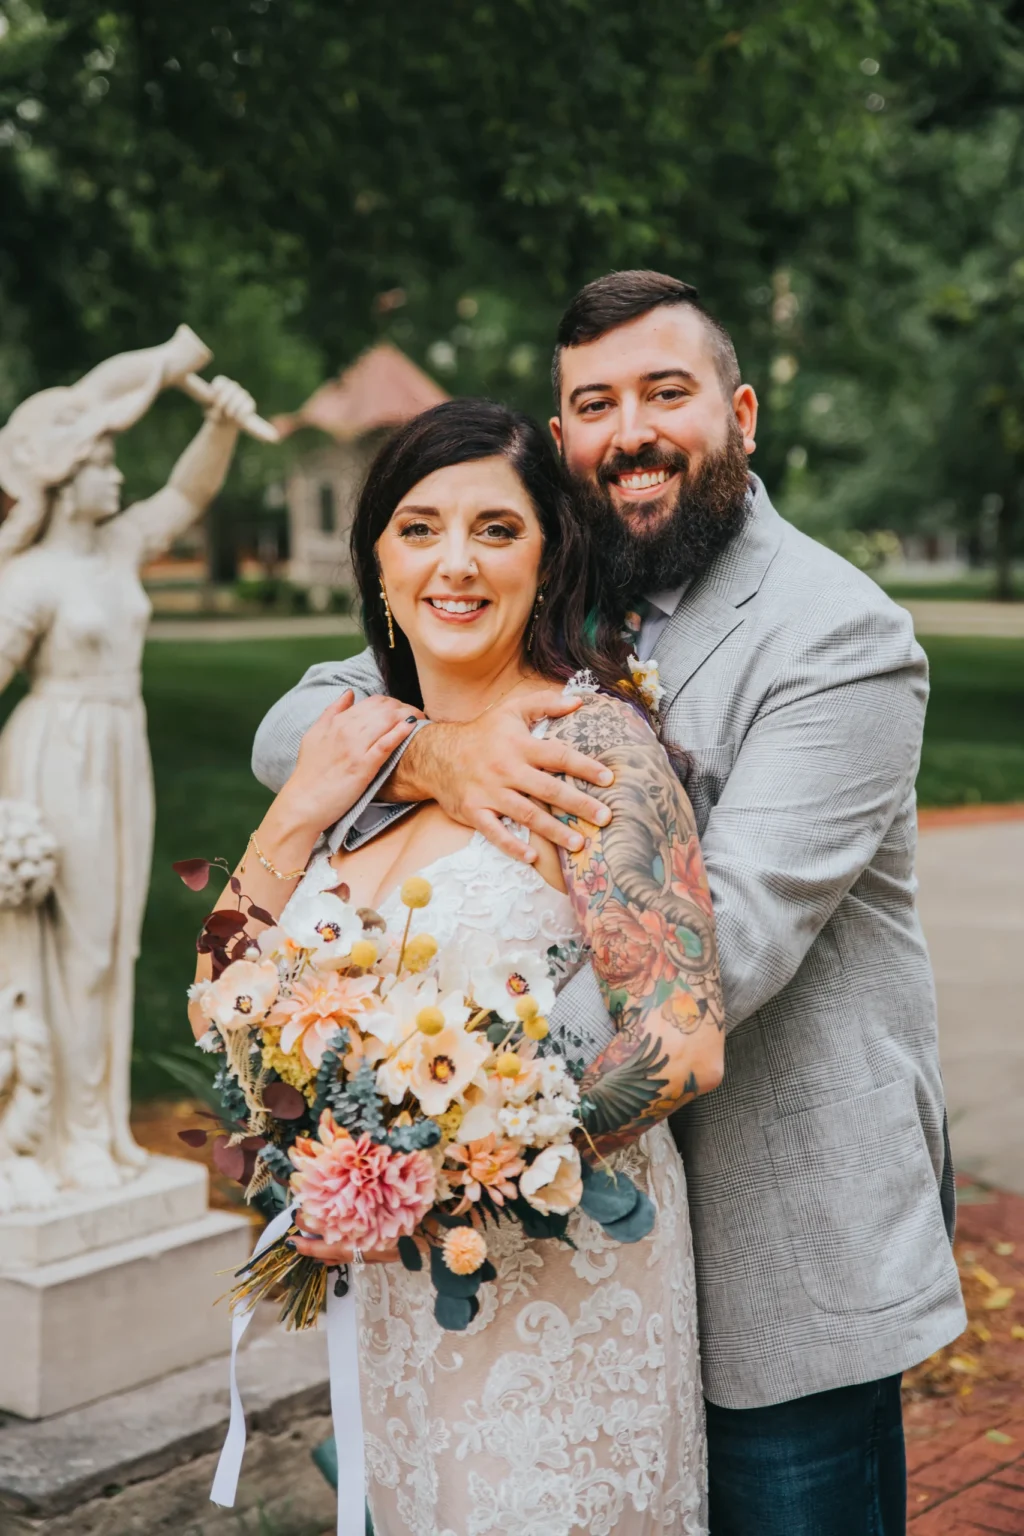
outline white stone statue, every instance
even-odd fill
[[[0,1212],[53,1204],[64,1190],[109,1190],[129,1180],[147,1161],[128,1129],[134,969],[150,871],[153,825],[153,788],[141,684],[141,660],[150,608],[138,570],[196,521],[224,483],[240,426],[265,440],[272,436],[244,388],[224,378],[209,384],[192,373],[210,360],[210,352],[186,326],[163,346],[111,357],[70,388],[47,389],[21,404],[0,432],[0,485],[15,501],[0,529],[0,690],[23,668],[32,684],[0,736]],[[145,414],[160,389],[174,384],[208,404],[207,421],[178,461],[164,490],[122,512],[113,438]]]

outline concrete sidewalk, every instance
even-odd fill
[[[924,817],[918,852],[919,906],[932,958],[939,998],[940,1042],[954,1160],[959,1171],[989,1185],[1024,1195],[1024,819],[987,822],[980,818],[959,823],[930,825]]]
[[[897,599],[912,614],[916,634],[920,636],[973,636],[995,638],[1024,638],[1024,603],[1002,603],[979,601],[957,601]]]
[[[356,618],[339,615],[315,615],[235,619],[228,617],[162,617],[158,615],[149,624],[148,639],[156,641],[246,641],[306,637],[330,637],[358,634],[361,628]],[[1024,603],[1008,604],[966,601],[902,600],[900,604],[911,612],[917,634],[924,636],[940,635],[1024,638]]]

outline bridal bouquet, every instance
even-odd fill
[[[213,979],[190,987],[190,1016],[208,1025],[198,1045],[224,1056],[215,1080],[222,1104],[223,1133],[213,1147],[217,1167],[246,1183],[246,1197],[271,1210],[297,1204],[292,1233],[308,1224],[327,1240],[358,1251],[395,1250],[409,1271],[429,1265],[437,1321],[450,1330],[466,1328],[478,1311],[478,1287],[497,1276],[486,1247],[489,1228],[501,1219],[517,1222],[526,1238],[566,1238],[569,1215],[580,1207],[618,1241],[637,1241],[651,1230],[655,1209],[624,1173],[582,1160],[577,1143],[587,1146],[587,1102],[576,1082],[582,1070],[554,1049],[545,1015],[555,1000],[553,969],[534,953],[520,953],[503,944],[440,947],[425,925],[433,890],[424,878],[412,877],[400,889],[406,916],[401,933],[391,932],[377,912],[352,907],[347,887],[293,897],[281,919],[254,939],[245,931],[248,918],[272,924],[271,916],[248,902],[233,878],[239,909],[213,911],[202,927],[197,948],[211,956]],[[327,1268],[287,1247],[287,1233],[240,1271],[234,1297],[251,1300],[283,1287],[282,1319],[299,1328],[314,1323],[326,1293]],[[174,867],[193,890],[205,887],[211,865],[191,859]],[[193,1146],[207,1137],[202,1130],[181,1133]]]

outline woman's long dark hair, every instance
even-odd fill
[[[589,668],[602,688],[644,709],[628,681],[627,646],[608,620],[597,626],[598,640],[593,639],[598,601],[598,582],[588,535],[572,505],[562,467],[542,429],[530,417],[488,400],[468,398],[449,401],[428,410],[397,430],[380,449],[368,472],[357,505],[351,535],[352,563],[361,598],[364,629],[390,696],[421,707],[422,697],[411,646],[396,624],[394,649],[389,647],[387,622],[381,594],[376,545],[400,502],[416,484],[440,468],[501,455],[516,472],[538,516],[544,540],[540,580],[545,600],[536,607],[532,633],[524,637],[524,659],[543,677],[566,680],[579,670]]]

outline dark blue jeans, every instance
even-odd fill
[[[711,1536],[903,1536],[906,1525],[906,1471],[899,1375],[865,1384],[827,1391],[766,1408],[731,1410],[707,1403]]]

